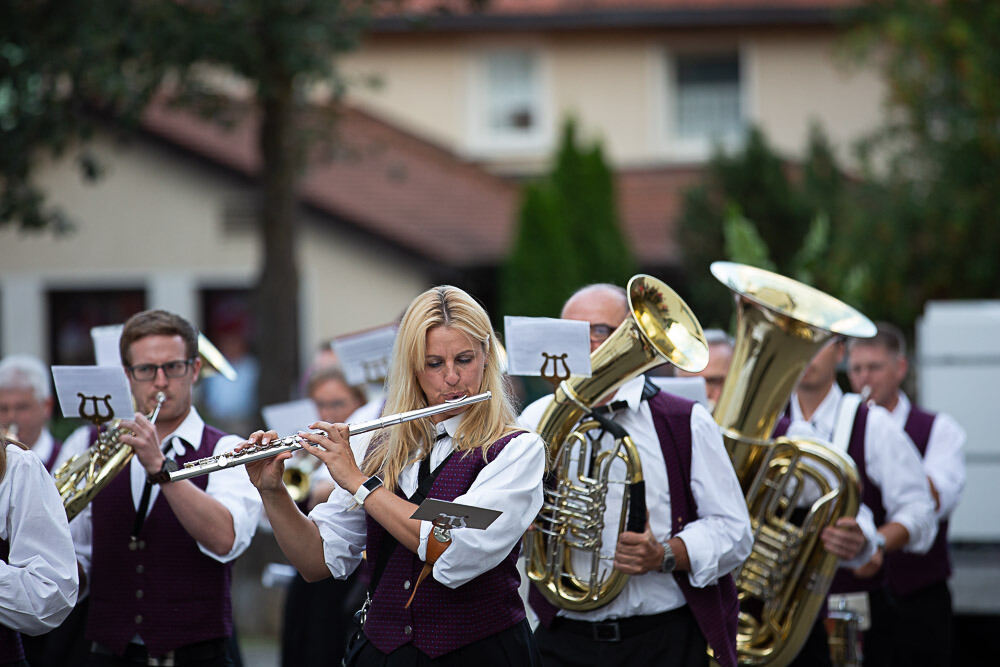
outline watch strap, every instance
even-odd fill
[[[151,484],[161,484],[170,482],[170,473],[179,470],[179,465],[175,459],[167,457],[161,466],[160,471],[151,475],[148,475],[148,482]]]
[[[358,504],[362,506],[369,495],[383,484],[382,480],[376,476],[369,477],[369,478],[359,486],[353,497]]]

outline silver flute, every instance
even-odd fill
[[[302,435],[295,434],[270,442],[266,445],[250,445],[239,451],[232,451],[186,463],[179,469],[169,473],[170,482],[178,481],[207,474],[234,466],[247,464],[259,460],[272,457],[285,452],[302,449]],[[436,405],[396,414],[357,424],[349,424],[349,437],[367,432],[446,412],[491,399],[491,392],[487,392],[449,401]],[[325,431],[317,430],[312,434],[325,434]]]

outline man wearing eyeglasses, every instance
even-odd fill
[[[139,414],[120,423],[127,430],[120,440],[136,451],[128,469],[113,479],[72,523],[77,555],[89,583],[90,605],[86,636],[91,645],[90,666],[158,665],[232,665],[225,643],[232,632],[230,589],[232,561],[248,547],[261,514],[259,499],[242,466],[181,482],[150,484],[149,479],[190,461],[231,450],[243,440],[206,425],[192,404],[192,391],[201,366],[195,329],[183,318],[159,309],[139,313],[125,322],[120,341],[120,354]],[[165,397],[154,424],[145,416],[153,412],[160,392]]]
[[[708,664],[707,644],[713,649],[718,664],[735,667],[736,593],[730,573],[751,553],[752,533],[745,500],[716,425],[705,407],[659,390],[641,375],[624,383],[604,408],[612,421],[629,433],[640,455],[648,517],[644,532],[618,532],[624,484],[608,484],[601,555],[606,575],[611,567],[629,576],[621,593],[604,606],[588,611],[557,609],[532,587],[528,601],[540,620],[534,636],[545,667],[588,665],[607,667],[643,664],[671,667]],[[589,321],[591,351],[595,351],[630,314],[625,290],[615,285],[595,284],[579,289],[563,306],[562,319]],[[547,396],[526,407],[518,423],[534,430],[553,397]],[[608,479],[626,479],[623,463],[613,463]],[[599,440],[602,451],[612,450],[615,438],[606,433]],[[582,553],[572,556],[576,572],[587,572]]]

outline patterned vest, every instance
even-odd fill
[[[50,473],[52,473],[57,459],[60,453],[63,444],[61,441],[53,439],[52,450],[48,459],[44,463],[46,470]]]
[[[92,502],[93,552],[90,603],[86,637],[121,655],[132,638],[138,633],[153,657],[195,642],[230,636],[232,629],[230,591],[231,563],[223,564],[205,555],[173,514],[167,501],[160,494],[146,519],[136,544],[130,544],[130,537],[136,512],[132,496],[130,476],[127,471],[116,477]],[[206,425],[198,448],[188,447],[184,456],[178,458],[179,464],[211,455],[224,433]],[[207,486],[208,475],[190,480],[203,491]]]
[[[687,523],[697,520],[697,506],[690,490],[692,443],[690,424],[693,402],[661,391],[649,399],[650,409],[666,466],[672,515],[672,535],[680,532]],[[674,577],[708,644],[712,649],[719,664],[723,667],[733,667],[737,664],[736,641],[738,610],[737,592],[731,575],[725,575],[715,584],[701,588],[692,587],[685,572],[674,572]],[[559,609],[552,605],[532,586],[529,592],[529,602],[544,626],[549,628]]]
[[[890,590],[896,595],[907,595],[933,584],[947,580],[951,573],[951,568],[947,540],[948,522],[946,518],[939,522],[937,535],[933,544],[926,554],[916,554],[899,551],[886,554],[886,574]],[[925,457],[932,427],[937,415],[918,409],[914,405],[911,409],[904,429],[916,446],[922,457]]]
[[[410,642],[429,658],[436,658],[513,626],[525,618],[525,611],[517,589],[520,581],[516,566],[520,545],[519,541],[499,565],[453,590],[429,576],[423,581],[409,608],[404,607],[424,563],[412,552],[400,545],[396,547],[386,565],[373,596],[364,628],[365,636],[385,655]],[[486,463],[477,450],[452,456],[441,470],[430,489],[427,497],[450,501],[466,492]],[[367,546],[366,567],[368,578],[378,558],[387,531],[377,522],[367,516]],[[487,459],[492,461],[512,439],[522,432],[503,436],[488,448]]]
[[[25,656],[22,645],[20,634],[11,629],[4,626],[0,625],[0,664],[4,664],[14,662],[23,659]],[[0,558],[4,563],[8,563],[9,551],[9,545],[5,540],[0,540]]]

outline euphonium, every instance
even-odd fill
[[[528,577],[550,603],[567,610],[591,610],[606,604],[619,594],[627,582],[627,575],[607,566],[602,567],[600,549],[611,464],[621,458],[627,469],[622,503],[618,533],[625,529],[642,532],[646,521],[640,460],[634,442],[622,431],[615,434],[615,448],[598,452],[600,437],[588,437],[590,431],[606,427],[591,419],[578,425],[579,420],[631,378],[667,361],[678,367],[695,372],[705,368],[709,353],[700,324],[683,300],[665,284],[647,275],[636,275],[628,282],[629,316],[591,356],[592,377],[573,377],[560,383],[552,401],[540,419],[537,430],[549,448],[553,483],[546,486],[543,508],[525,537],[526,568]],[[574,557],[587,563],[589,572],[575,570]]]
[[[304,502],[309,496],[311,485],[311,477],[318,465],[318,459],[311,457],[307,459],[301,457],[294,457],[285,463],[282,476],[282,480],[287,489],[292,500],[297,503]]]
[[[115,419],[109,429],[98,434],[97,441],[86,451],[76,455],[62,464],[54,474],[55,481],[66,511],[68,520],[72,520],[117,474],[126,467],[134,454],[133,448],[121,442],[120,438],[127,430],[120,426],[121,419]],[[157,404],[148,418],[154,425],[165,397],[162,391],[156,394]]]
[[[786,665],[796,656],[808,635],[822,605],[837,566],[837,558],[824,550],[819,532],[840,518],[855,515],[859,507],[859,483],[856,467],[850,457],[818,442],[805,439],[771,438],[776,423],[799,378],[815,354],[834,336],[872,337],[876,326],[855,309],[809,286],[768,271],[729,262],[715,262],[711,268],[714,275],[734,293],[739,321],[732,364],[714,413],[747,500],[754,534],[753,550],[737,576],[740,604],[737,644],[740,665]],[[808,510],[794,511],[803,504]]]

